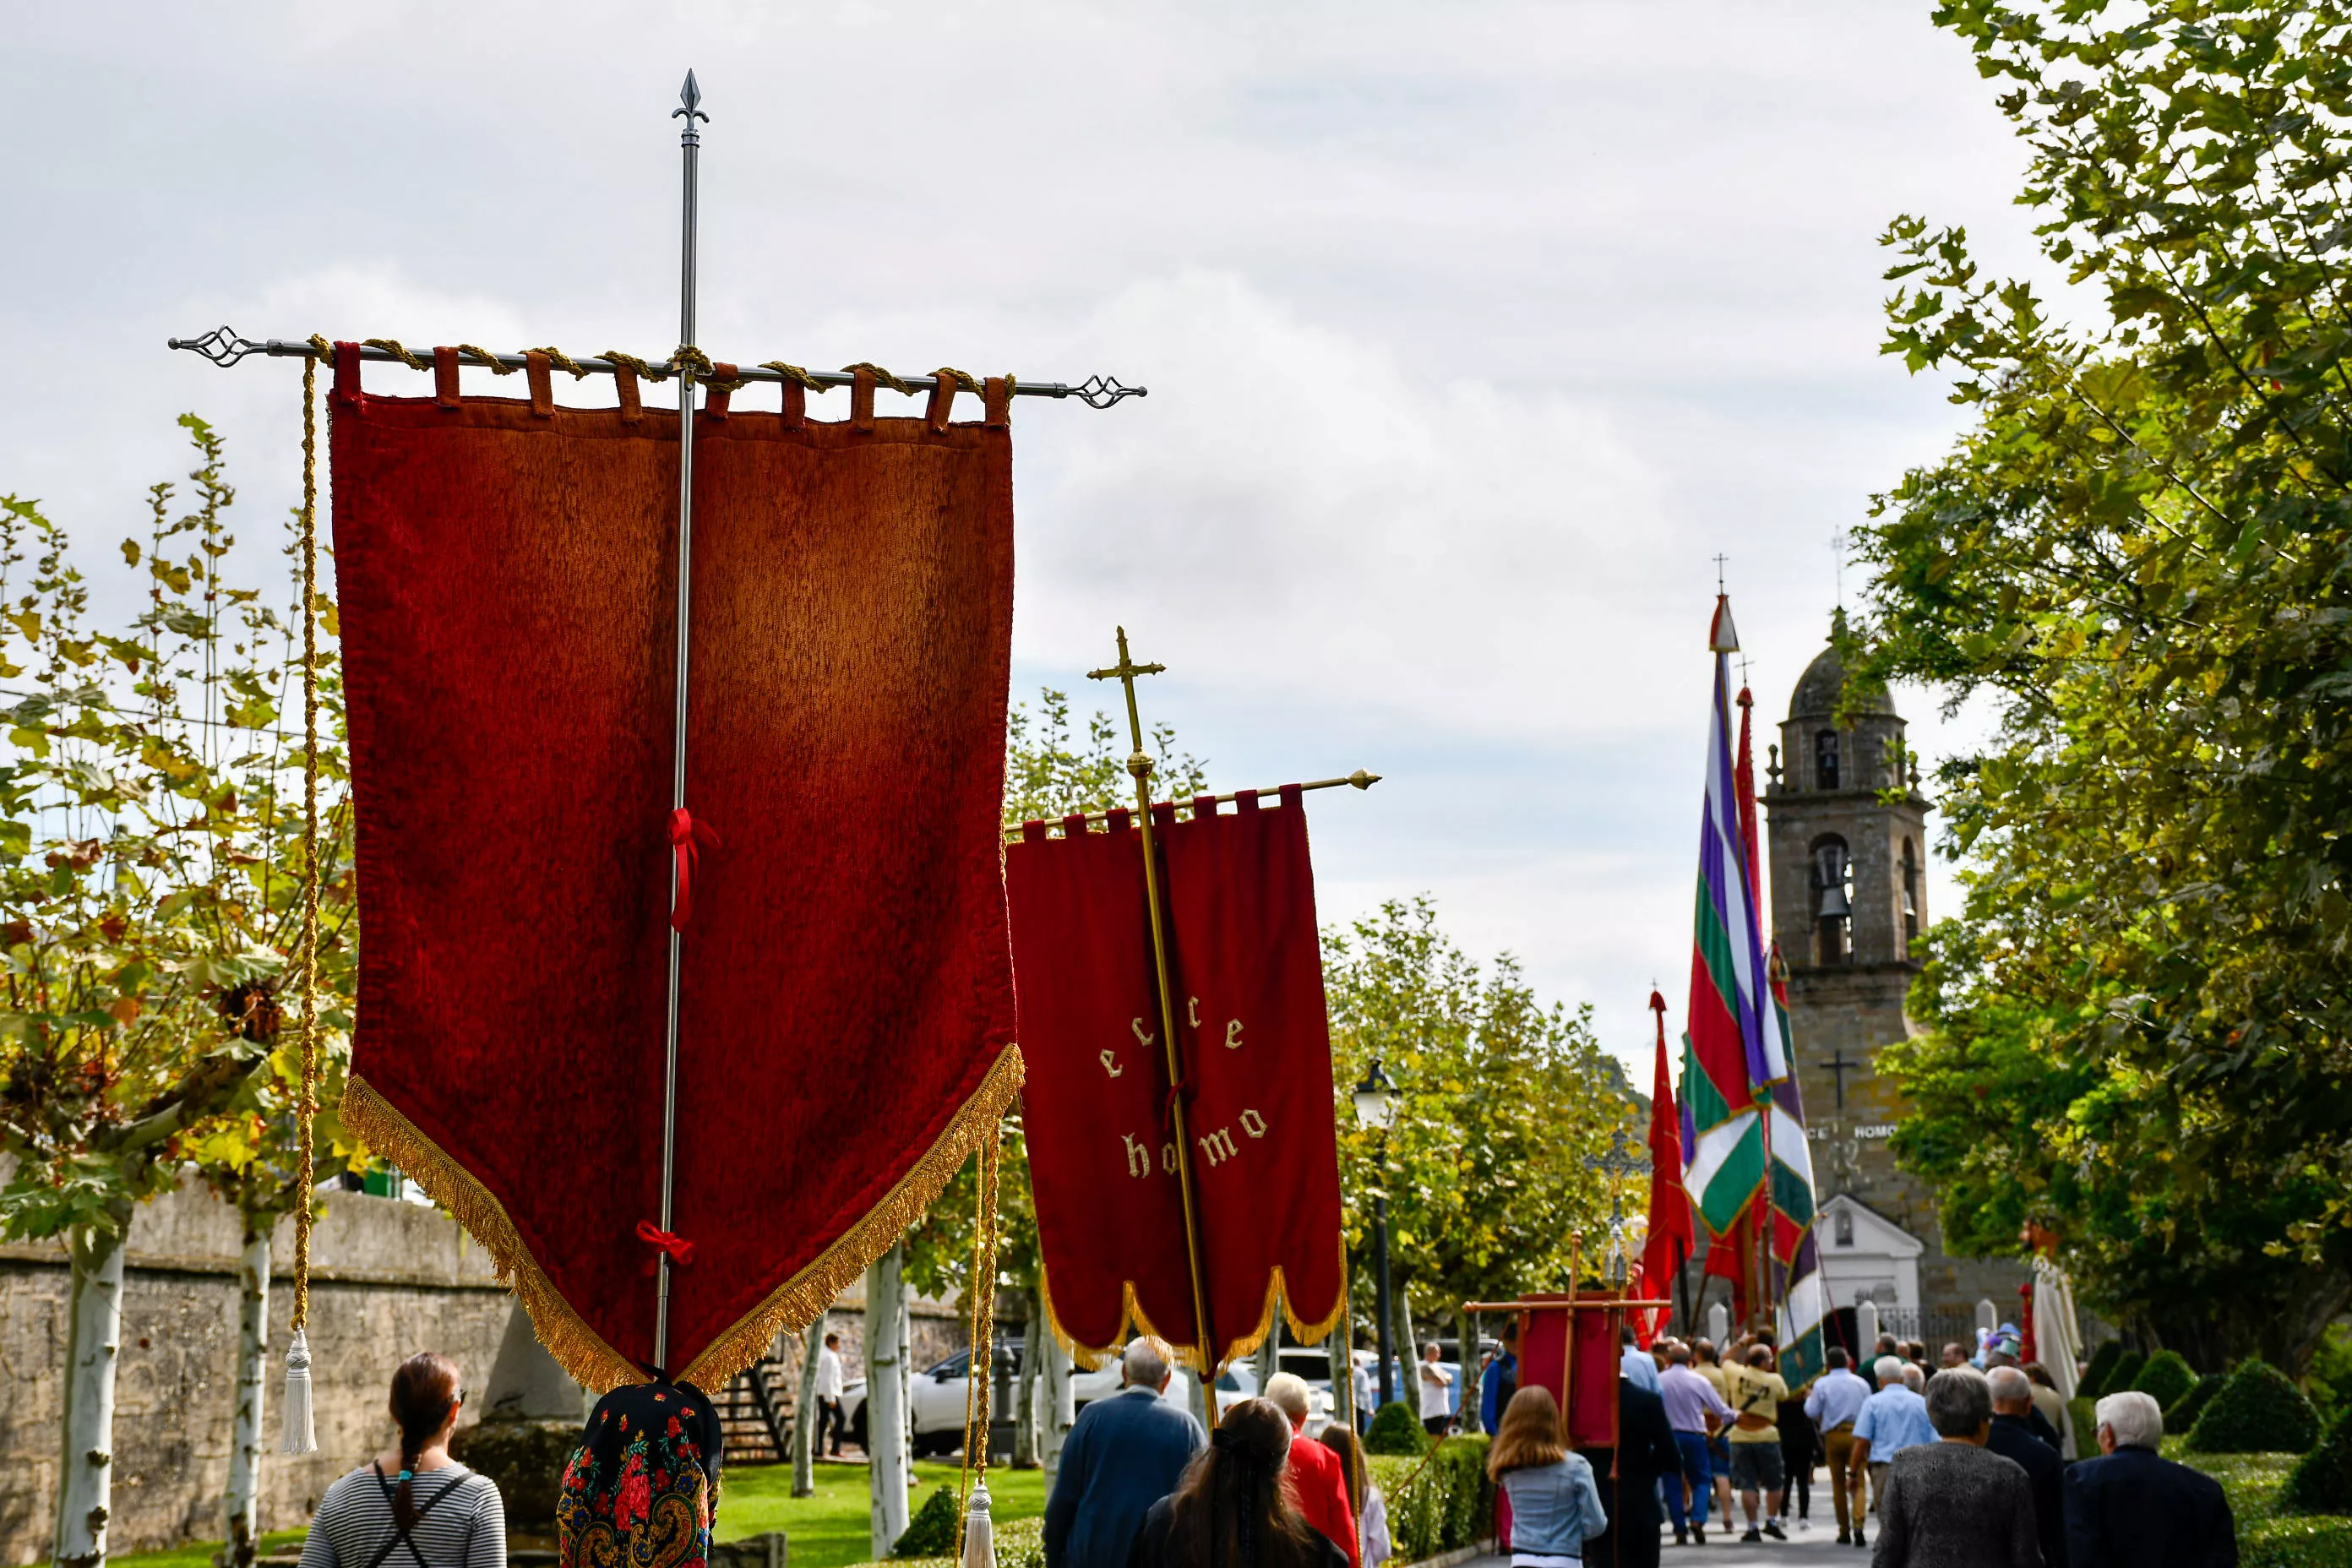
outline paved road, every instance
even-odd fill
[[[1867,1568],[1872,1553],[1848,1546],[1837,1546],[1834,1523],[1807,1531],[1795,1529],[1792,1522],[1786,1543],[1767,1539],[1757,1544],[1741,1544],[1737,1531],[1727,1537],[1710,1528],[1707,1546],[1675,1546],[1670,1534],[1665,1536],[1661,1556],[1662,1568]],[[1508,1556],[1494,1555],[1475,1560],[1467,1568],[1507,1568]]]

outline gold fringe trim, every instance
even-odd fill
[[[703,1349],[679,1376],[708,1391],[720,1388],[767,1351],[779,1331],[800,1331],[829,1308],[843,1289],[910,1228],[1001,1120],[1023,1085],[1025,1066],[1017,1044],[1007,1044],[978,1088],[931,1147],[869,1212],[818,1257]]]
[[[1169,1345],[1175,1364],[1211,1379],[1227,1364],[1254,1353],[1271,1331],[1277,1309],[1295,1337],[1305,1346],[1318,1343],[1348,1319],[1349,1303],[1344,1239],[1339,1239],[1340,1288],[1331,1310],[1320,1321],[1306,1322],[1292,1310],[1285,1272],[1278,1264],[1270,1271],[1261,1313],[1253,1330],[1227,1344],[1214,1369],[1203,1368],[1197,1346],[1175,1343],[1152,1325],[1138,1301],[1134,1280],[1122,1280],[1120,1322],[1110,1345],[1092,1346],[1082,1343],[1066,1328],[1055,1310],[1051,1293],[1041,1269],[1040,1291],[1046,1324],[1055,1339],[1079,1365],[1092,1371],[1107,1364],[1132,1332],[1160,1339]]]
[[[355,1074],[348,1076],[341,1107],[341,1121],[373,1149],[385,1153],[490,1254],[499,1277],[520,1297],[538,1339],[573,1379],[600,1394],[622,1385],[647,1381],[642,1369],[613,1349],[572,1309],[521,1241],[502,1205],[474,1177]]]

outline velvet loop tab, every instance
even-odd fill
[[[695,1246],[691,1240],[660,1228],[652,1220],[641,1219],[635,1227],[636,1238],[669,1257],[674,1265],[688,1266],[692,1263]]]
[[[871,433],[875,427],[875,400],[877,383],[874,369],[861,364],[853,370],[851,424],[853,428],[862,433]]]
[[[670,813],[668,840],[673,851],[674,899],[670,923],[673,929],[683,933],[690,924],[692,914],[692,882],[700,847],[720,847],[720,838],[707,824],[697,821],[686,808],[677,808]]]
[[[615,362],[614,374],[622,424],[635,425],[643,420],[643,405],[639,378],[632,366]]]
[[[990,427],[1002,428],[1009,426],[1009,409],[1012,394],[1012,377],[990,377],[985,381],[983,396],[984,422]]]
[[[933,434],[919,416],[789,426],[771,411],[695,422],[692,579],[677,580],[680,417],[675,406],[562,407],[547,393],[554,355],[532,356],[531,397],[364,395],[352,347],[337,347],[331,463],[363,948],[344,1125],[407,1172],[493,1256],[560,1365],[595,1390],[644,1380],[656,1310],[635,1216],[659,1215],[672,878],[693,939],[680,943],[672,1233],[694,1240],[693,1267],[671,1272],[667,1365],[705,1386],[722,1386],[783,1332],[809,1323],[930,1205],[1020,1091],[1000,845],[1013,559],[1011,439],[973,423]],[[685,793],[673,798],[679,602],[691,605]],[[745,1150],[824,1148],[824,1160],[746,1161]]]
[[[433,351],[436,404],[443,408],[455,409],[460,405],[459,362],[458,350],[452,346],[436,346]]]
[[[740,384],[738,367],[733,363],[717,363],[712,366],[712,379],[707,385],[704,416],[713,420],[725,420],[730,416],[731,395]]]
[[[928,400],[925,417],[929,429],[935,434],[943,434],[950,421],[952,405],[959,387],[950,374],[942,370],[939,374]]]
[[[552,418],[554,412],[552,401],[550,358],[543,351],[532,350],[526,353],[526,370],[530,413],[538,418]]]

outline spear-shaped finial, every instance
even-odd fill
[[[673,110],[673,118],[684,117],[686,122],[681,140],[688,145],[698,145],[698,134],[696,129],[697,121],[708,122],[709,116],[698,109],[701,94],[693,70],[689,68],[678,95],[682,108]]]

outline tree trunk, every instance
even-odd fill
[[[1271,1379],[1280,1369],[1279,1346],[1281,1329],[1280,1306],[1278,1300],[1266,1335],[1252,1356],[1252,1368],[1259,1395],[1263,1396]]]
[[[870,1556],[877,1560],[887,1558],[909,1524],[908,1490],[909,1479],[906,1338],[908,1331],[901,1247],[894,1246],[873,1263],[866,1278],[866,1422],[869,1458]]]
[[[1073,1363],[1068,1352],[1053,1334],[1041,1310],[1039,1320],[1042,1382],[1039,1395],[1041,1409],[1041,1457],[1048,1496],[1058,1475],[1058,1464],[1065,1442],[1076,1418]]]
[[[1418,1419],[1419,1408],[1416,1364],[1421,1357],[1410,1300],[1410,1287],[1402,1280],[1392,1284],[1391,1295],[1393,1323],[1391,1332],[1395,1337],[1394,1349],[1402,1376],[1394,1394]]]
[[[816,1394],[818,1362],[827,1324],[827,1314],[821,1311],[803,1332],[803,1356],[794,1410],[792,1455],[793,1471],[792,1497],[802,1498],[814,1495],[814,1464],[818,1408]],[[869,1424],[874,1413],[867,1411]],[[869,1378],[869,1402],[871,1398],[871,1383]]]
[[[1024,1333],[1013,1411],[1014,1427],[1012,1463],[1015,1469],[1032,1469],[1039,1466],[1038,1398],[1041,1340],[1045,1333],[1038,1293],[1034,1288],[1024,1292],[1025,1311]]]
[[[111,1428],[114,1413],[125,1239],[130,1215],[127,1202],[117,1217],[120,1226],[110,1237],[84,1230],[70,1235],[71,1300],[62,1447],[57,1510],[54,1560],[60,1568],[92,1568],[105,1560],[110,1500]]]
[[[268,1358],[268,1308],[274,1215],[243,1214],[244,1243],[240,1271],[239,1333],[235,1386],[235,1406],[226,1505],[228,1552],[230,1568],[248,1568],[254,1561],[258,1532],[257,1500],[262,1458]]]

